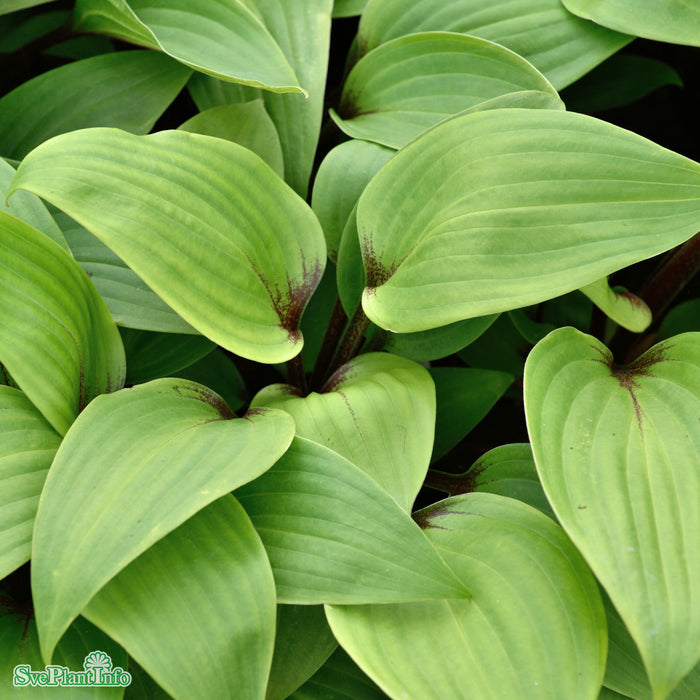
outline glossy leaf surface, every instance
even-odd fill
[[[673,247],[695,234],[700,218],[700,165],[627,131],[584,115],[553,110],[497,109],[454,117],[413,141],[389,161],[366,188],[358,204],[357,223],[368,282],[362,301],[366,315],[380,327],[399,332],[414,332],[485,314],[526,306],[594,282],[610,272]]]
[[[236,495],[250,517],[262,539],[271,561],[280,602],[309,604],[326,603],[354,604],[468,597],[468,590],[457,579],[416,525],[389,495],[361,470],[336,453],[312,441],[297,437],[283,458],[264,474],[238,490]]]
[[[695,3],[684,0],[664,0],[663,4],[650,0],[639,0],[632,6],[622,0],[562,0],[565,7],[574,14],[615,30],[658,41],[695,46],[700,46],[700,7]]]
[[[357,664],[392,698],[413,697],[476,700],[497,698],[548,699],[574,698],[596,700],[602,680],[606,653],[605,617],[597,586],[587,566],[562,530],[547,517],[520,502],[490,494],[478,493],[452,498],[418,512],[415,516],[434,545],[472,593],[472,599],[375,606],[326,606],[332,631]]]
[[[3,128],[0,132],[0,153],[4,156],[20,159],[41,143],[58,134],[89,127],[116,127],[138,134],[148,133],[158,118],[183,88],[190,74],[188,69],[164,55],[151,51],[125,51],[106,54],[71,63],[47,72],[25,83],[0,99],[0,111],[3,121]],[[52,105],[47,114],[46,105]]]
[[[435,388],[428,372],[412,361],[385,353],[371,353],[360,355],[342,367],[328,382],[320,393],[314,392],[303,398],[295,394],[294,388],[288,385],[274,385],[261,391],[253,401],[252,406],[267,406],[285,410],[294,418],[297,435],[322,444],[346,458],[369,475],[409,513],[423,481],[430,461],[435,421]]]
[[[65,628],[107,581],[148,548],[203,507],[264,471],[284,453],[293,436],[293,421],[283,412],[262,409],[237,420],[219,397],[203,386],[181,379],[161,379],[94,400],[80,416],[62,444],[45,485],[35,527],[32,558],[32,589],[44,656],[47,660]]]
[[[537,68],[559,89],[574,81],[631,41],[631,37],[614,32],[582,20],[566,11],[559,0],[457,0],[447,3],[442,0],[415,0],[408,9],[404,0],[370,0],[361,20],[358,38],[359,53],[363,54],[380,44],[400,36],[427,31],[445,31],[460,32],[490,40],[509,48],[525,58]]]
[[[214,3],[204,0],[79,0],[76,6],[76,20],[83,31],[106,34],[152,48],[157,48],[181,62],[207,74],[223,79],[282,92],[304,92],[279,46],[263,23],[243,3],[236,0],[225,0]]]
[[[684,334],[657,345],[631,365],[617,368],[609,351],[598,340],[568,327],[552,332],[529,354],[525,375],[525,400],[528,426],[540,479],[559,521],[586,559],[613,602],[639,648],[656,697],[664,697],[700,661],[700,610],[698,588],[700,577],[700,554],[693,540],[700,527],[700,433],[697,429],[697,417],[700,411],[700,353],[697,334]]]
[[[175,698],[263,698],[272,654],[276,613],[274,581],[265,550],[247,515],[232,496],[227,495],[208,506],[171,532],[128,565],[93,598],[82,614],[119,642],[157,682]]]
[[[29,225],[0,211],[0,306],[3,310],[3,322],[0,326],[0,360],[29,399],[62,436],[80,411],[97,395],[123,387],[125,372],[124,350],[118,332],[103,302],[87,277],[70,255],[56,243]]]
[[[60,442],[60,437],[22,392],[9,386],[0,386],[0,580],[30,559],[32,532],[36,510],[45,478]]]
[[[381,45],[362,58],[353,68],[345,82],[337,115],[331,113],[339,127],[353,138],[369,140],[394,148],[400,148],[424,131],[450,116],[504,94],[525,91],[549,92],[554,98],[557,94],[548,81],[530,63],[506,48],[483,39],[450,32],[426,32],[397,38]]]
[[[325,245],[321,229],[312,211],[260,158],[241,146],[219,139],[178,131],[168,131],[141,137],[110,129],[90,129],[59,136],[31,152],[18,170],[12,189],[29,189],[64,210],[114,250],[163,300],[205,336],[235,353],[262,362],[283,362],[299,353],[303,340],[297,329],[301,314],[321,276],[325,262]],[[147,242],[142,235],[144,228],[150,231]]]

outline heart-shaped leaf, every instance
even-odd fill
[[[326,603],[355,604],[466,597],[470,594],[445,564],[417,526],[389,495],[361,470],[336,453],[312,441],[297,437],[283,458],[264,474],[238,490],[236,495],[249,515],[262,539],[271,561],[280,602],[309,604]]]
[[[409,513],[422,484],[430,462],[435,422],[435,388],[428,372],[416,362],[384,353],[370,353],[359,356],[342,367],[329,381],[320,394],[315,392],[301,398],[290,385],[274,385],[262,390],[252,402],[252,406],[267,406],[285,410],[293,417],[296,425],[296,434],[324,445],[343,456],[369,475]]]
[[[639,648],[656,697],[665,697],[700,659],[700,553],[694,538],[700,527],[700,431],[696,428],[700,407],[700,334],[683,334],[657,345],[629,366],[616,367],[609,351],[599,341],[574,329],[565,327],[550,334],[534,348],[527,361],[524,381],[527,421],[540,480],[556,515],[608,593]]]
[[[118,331],[99,295],[85,274],[69,254],[55,242],[29,225],[0,211],[0,306],[3,310],[3,321],[0,325],[0,360],[26,395],[61,435],[65,433],[79,412],[98,394],[115,390],[123,386],[125,373],[124,349]]]
[[[12,387],[0,386],[0,581],[30,558],[33,525],[39,498],[45,478],[60,442],[60,437],[22,392]]]
[[[0,110],[3,120],[3,128],[0,132],[0,153],[4,156],[20,159],[41,143],[56,135],[82,128],[104,126],[117,127],[138,134],[148,133],[158,118],[183,88],[192,71],[168,57],[153,51],[124,51],[101,55],[70,63],[42,74],[23,84],[0,99]]]
[[[46,481],[35,524],[32,559],[32,589],[44,659],[49,660],[56,643],[70,622],[111,578],[145,550],[206,505],[263,472],[283,454],[293,437],[293,420],[282,412],[262,408],[237,420],[218,396],[201,385],[181,379],[162,379],[95,399],[82,413],[62,443]]]
[[[147,550],[120,572],[92,600],[82,614],[120,643],[161,686],[175,698],[263,698],[273,651],[276,607],[274,580],[264,548],[247,515],[232,496],[226,495],[200,511]]]
[[[429,538],[473,595],[470,600],[449,600],[407,604],[358,606],[326,606],[329,623],[340,643],[360,667],[392,698],[441,698],[477,700],[499,698],[596,700],[601,685],[606,657],[605,615],[596,583],[587,566],[560,527],[545,516],[519,501],[484,493],[472,493],[443,501],[415,514]]]
[[[357,223],[368,283],[362,302],[366,315],[380,327],[400,332],[420,331],[468,318],[525,306],[583,287],[622,267],[664,251],[693,236],[700,220],[700,165],[623,129],[584,115],[555,110],[497,109],[455,117],[427,132],[396,154],[371,181],[358,202]]]
[[[435,31],[459,32],[488,39],[509,48],[525,58],[537,68],[559,89],[573,82],[633,39],[582,20],[566,11],[559,0],[452,0],[448,4],[441,0],[414,0],[409,10],[404,0],[370,0],[361,19],[358,37],[358,47],[361,55],[390,39],[418,32]]]
[[[681,0],[664,0],[663,4],[650,0],[639,0],[632,6],[624,0],[562,0],[565,7],[574,14],[615,30],[658,41],[695,46],[700,46],[700,8],[697,4]]]
[[[19,167],[11,190],[29,189],[59,207],[102,240],[186,321],[212,340],[235,353],[262,362],[284,362],[299,353],[303,341],[297,329],[301,315],[322,274],[325,263],[325,246],[322,231],[311,209],[256,155],[239,145],[219,139],[178,131],[167,131],[140,138],[115,129],[89,129],[58,136],[34,150]]]
[[[78,0],[75,12],[77,24],[82,31],[109,35],[152,48],[157,48],[181,62],[197,70],[219,78],[279,92],[304,92],[280,47],[257,16],[239,0],[227,0],[212,3],[207,0],[113,0]]]
[[[504,94],[525,91],[545,92],[556,98],[556,92],[544,76],[523,58],[510,50],[487,40],[451,32],[425,32],[397,38],[381,45],[362,58],[353,68],[345,82],[337,114],[330,113],[342,131],[354,138],[370,140],[394,148],[400,148],[427,129],[450,116]]]

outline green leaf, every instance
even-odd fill
[[[70,11],[64,10],[56,10],[36,14],[32,12],[18,14],[0,19],[0,53],[14,53],[40,38],[45,36],[61,27],[70,17]]]
[[[337,643],[327,623],[323,607],[306,605],[278,605],[276,633],[274,652],[265,700],[285,700],[317,671],[337,647]]]
[[[90,0],[78,0],[76,7],[76,21],[82,31],[108,35],[160,50],[179,61],[197,70],[222,79],[280,92],[304,92],[280,47],[260,20],[241,2],[234,0],[213,3],[206,0]]]
[[[67,242],[60,228],[43,203],[37,196],[27,192],[16,193],[12,200],[12,203],[5,207],[5,212],[29,224],[48,236],[64,249],[69,250]],[[0,193],[6,195],[16,171],[13,167],[0,157]]]
[[[167,693],[131,658],[129,660],[129,672],[132,677],[132,682],[125,691],[124,700],[172,700],[172,696]]]
[[[357,666],[342,648],[338,648],[335,652],[311,679],[289,697],[289,700],[318,700],[322,698],[326,700],[382,700],[387,697]]]
[[[513,382],[514,377],[508,373],[488,370],[459,367],[435,367],[430,369],[430,374],[435,384],[437,409],[434,445],[431,462],[443,456],[453,448],[484,418]]]
[[[368,0],[335,0],[333,7],[333,18],[339,18],[356,16],[361,14],[367,4]]]
[[[242,0],[264,23],[281,48],[309,95],[278,95],[271,93],[264,94],[265,105],[277,128],[282,146],[285,168],[285,180],[301,197],[306,198],[309,180],[317,147],[324,110],[324,99],[329,58],[332,0]]]
[[[236,83],[226,82],[201,73],[194,73],[188,82],[187,86],[193,100],[200,111],[205,111],[220,106],[231,104],[239,104],[253,101],[257,99],[262,99],[265,93],[261,90]]]
[[[314,183],[312,199],[312,207],[323,228],[329,257],[333,262],[337,261],[339,245],[347,222],[363,190],[374,175],[395,152],[378,144],[359,140],[350,140],[335,147],[326,156],[319,167]]]
[[[124,693],[124,687],[84,687],[79,689],[54,687],[13,688],[13,671],[16,665],[27,664],[33,672],[44,671],[40,650],[36,624],[27,605],[18,605],[4,595],[0,604],[0,617],[2,621],[0,628],[0,685],[3,689],[3,698],[14,700],[28,697],[39,700],[73,700],[78,697],[82,700],[120,700]],[[127,669],[127,653],[103,632],[81,617],[73,623],[58,646],[54,658],[55,665],[67,667],[71,671],[84,671],[84,659],[95,650],[108,654],[113,668]]]
[[[696,423],[700,408],[700,334],[685,334],[655,346],[631,365],[617,368],[608,349],[594,338],[570,328],[556,330],[537,345],[527,360],[524,383],[527,421],[537,467],[543,487],[559,521],[580,550],[615,605],[640,650],[656,697],[664,698],[700,659],[700,550],[695,546],[694,533],[700,532],[700,472],[699,468],[700,436]]]
[[[284,174],[284,165],[281,147],[275,126],[265,109],[262,99],[238,104],[229,104],[211,108],[199,113],[182,124],[179,129],[191,132],[225,139],[241,145],[251,150],[263,159],[281,178]]]
[[[117,329],[101,299],[87,277],[66,251],[46,236],[27,224],[0,211],[0,306],[3,310],[3,322],[0,326],[0,360],[29,399],[42,413],[59,434],[63,435],[81,410],[97,395],[123,387],[125,371],[124,351]]]
[[[632,6],[623,0],[562,0],[565,7],[576,15],[613,29],[649,39],[676,44],[686,44],[692,46],[700,46],[700,6],[685,0],[665,0],[662,4],[651,0],[639,0]]]
[[[380,327],[399,332],[415,332],[469,318],[525,306],[588,285],[615,270],[660,253],[690,238],[697,230],[700,217],[700,165],[628,131],[584,115],[555,110],[497,109],[455,117],[427,132],[396,154],[375,176],[359,200],[357,219],[368,283],[362,302],[366,315]]]
[[[468,319],[425,331],[413,333],[397,334],[387,334],[383,348],[387,351],[421,362],[436,360],[449,356],[461,350],[479,338],[496,320],[497,314],[487,316]]]
[[[178,372],[198,361],[214,350],[215,345],[205,337],[197,335],[183,335],[160,333],[128,329],[120,330],[125,349],[127,366],[127,384],[138,384],[164,377],[177,376]]]
[[[320,393],[313,392],[302,398],[292,386],[277,384],[264,389],[253,399],[252,406],[267,406],[281,409],[293,416],[296,426],[296,434],[322,444],[341,455],[370,476],[409,513],[426,475],[432,450],[435,419],[435,388],[428,372],[415,362],[385,353],[370,353],[358,356],[342,367],[329,380]]]
[[[523,91],[547,92],[556,99],[556,92],[547,80],[527,61],[510,50],[486,40],[461,34],[445,32],[426,32],[397,38],[381,45],[366,55],[354,66],[345,82],[337,115],[332,110],[331,115],[345,133],[354,138],[370,140],[394,148],[400,148],[429,128],[446,118],[488,100],[505,94]]]
[[[524,504],[492,494],[476,493],[445,500],[415,514],[426,534],[473,595],[470,600],[448,600],[396,605],[327,606],[327,616],[335,636],[357,664],[392,698],[443,698],[473,700],[500,698],[595,700],[603,677],[606,649],[605,617],[597,586],[586,564],[561,529],[552,520]]]
[[[288,360],[300,351],[303,340],[297,329],[300,317],[324,270],[325,245],[320,225],[310,209],[257,155],[238,145],[223,140],[179,131],[167,131],[140,138],[115,129],[91,129],[58,136],[34,150],[19,167],[12,189],[28,189],[58,206],[97,236],[128,264],[159,296],[196,329],[224,348],[255,361],[274,363]],[[141,233],[149,230],[147,242]]]
[[[218,348],[193,364],[176,372],[175,376],[197,382],[211,389],[221,396],[229,407],[235,411],[240,410],[249,400],[244,381],[233,360]]]
[[[678,334],[691,331],[700,331],[700,298],[687,301],[682,303],[670,310],[662,322],[658,332],[659,339],[666,339]]]
[[[41,143],[56,135],[87,127],[109,126],[116,127],[138,134],[148,133],[159,117],[185,85],[191,72],[167,57],[152,51],[130,51],[111,53],[77,61],[44,73],[23,84],[0,99],[0,112],[3,117],[3,128],[0,132],[0,153],[7,157],[20,159]],[[46,105],[52,105],[47,114]]]
[[[247,515],[232,496],[226,495],[206,507],[148,549],[113,578],[90,602],[82,614],[120,643],[163,688],[176,698],[263,698],[273,651],[276,610],[274,580],[264,548]]]
[[[522,377],[524,369],[524,355],[529,348],[514,325],[508,314],[501,314],[479,338],[478,342],[474,342],[458,352],[458,356],[472,368],[488,369],[507,372],[515,377]]]
[[[84,410],[63,441],[45,484],[35,526],[32,561],[32,587],[44,658],[48,660],[63,631],[105,583],[148,548],[209,503],[263,472],[284,453],[293,436],[293,421],[282,412],[261,409],[237,420],[219,397],[203,386],[182,379],[162,379],[96,399]]]
[[[312,441],[297,437],[285,455],[267,472],[239,489],[236,495],[253,522],[270,557],[280,602],[308,604],[327,603],[357,604],[468,597],[468,591],[455,577],[413,521],[381,487],[361,470],[336,453]]]
[[[415,0],[408,11],[404,0],[370,0],[360,22],[358,45],[362,55],[377,46],[394,38],[418,32],[433,31],[446,31],[459,32],[487,39],[509,48],[529,61],[559,89],[574,81],[631,41],[632,37],[619,34],[582,20],[568,13],[558,0],[453,0],[447,4],[442,0]]]
[[[564,91],[562,96],[569,110],[588,113],[606,110],[634,102],[663,86],[670,85],[683,86],[683,82],[677,72],[665,63],[649,57],[626,54],[618,54],[610,58]]]
[[[35,513],[46,475],[61,441],[60,437],[22,392],[4,385],[0,387],[0,581],[30,559],[31,543]]]
[[[641,333],[649,327],[653,319],[651,310],[641,298],[620,287],[612,288],[608,285],[607,276],[591,284],[582,287],[580,291],[588,298],[612,320],[624,328],[634,333]]]
[[[0,15],[7,14],[19,10],[44,4],[55,0],[4,0],[2,5],[0,8]]]
[[[58,212],[55,217],[75,259],[87,274],[103,299],[112,317],[119,326],[157,332],[197,334],[198,333],[169,306],[132,270],[109,248],[91,233],[64,213]],[[12,202],[18,197],[31,193],[19,191],[13,194]]]

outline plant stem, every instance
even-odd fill
[[[665,311],[693,277],[700,271],[700,232],[695,236],[669,253],[638,291],[636,295],[644,300],[651,310],[653,315],[652,328],[661,320]],[[611,350],[624,363],[632,362],[645,351],[653,340],[648,333],[642,336],[620,329],[611,342]]]
[[[328,327],[327,328],[317,358],[311,380],[311,386],[312,390],[320,387],[322,381],[326,372],[330,365],[335,350],[339,342],[348,320],[339,297],[338,297],[333,308]]]
[[[287,370],[289,383],[298,388],[302,392],[305,397],[308,393],[308,391],[301,353],[288,361],[287,362]]]
[[[324,383],[336,371],[356,355],[364,338],[365,333],[371,322],[364,313],[361,302],[359,303],[346,329],[342,340],[335,353],[324,378]]]

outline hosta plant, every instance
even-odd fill
[[[693,3],[609,0],[169,0],[4,0],[0,7],[3,94],[0,104],[0,383],[0,696],[266,700],[329,698],[578,700],[700,698],[700,306],[690,283],[700,264],[700,167],[688,141],[669,149],[649,139],[643,114],[655,110],[661,123],[693,118],[666,106],[698,60],[700,13]],[[130,683],[74,689],[47,687],[40,673],[48,666],[125,671]]]

